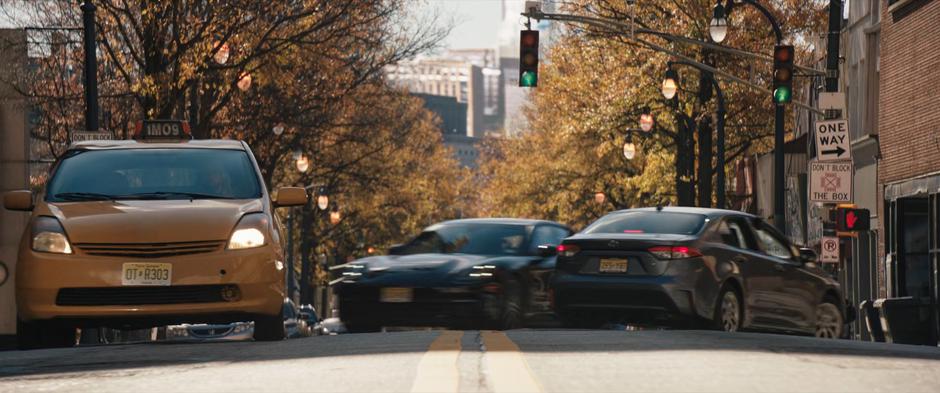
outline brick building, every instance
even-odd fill
[[[880,95],[878,110],[878,136],[880,148],[878,175],[879,204],[878,209],[880,279],[884,282],[880,295],[884,297],[912,297],[931,305],[933,312],[923,323],[929,324],[935,338],[939,329],[937,308],[938,290],[937,268],[940,257],[940,49],[940,0],[888,0],[880,3],[881,14]]]

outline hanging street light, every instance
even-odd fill
[[[713,17],[710,22],[709,27],[709,33],[711,38],[715,43],[719,43],[723,42],[727,35],[728,29],[728,22],[725,8],[719,0],[714,7],[713,12]]]
[[[667,99],[672,99],[676,96],[678,89],[678,75],[676,71],[669,67],[666,72],[661,88],[663,96]]]
[[[245,72],[241,74],[237,82],[237,86],[240,90],[244,92],[250,89],[252,84],[252,77],[250,73]]]
[[[281,123],[279,123],[272,128],[272,132],[277,136],[279,136],[284,132],[285,128],[285,126]]]
[[[296,160],[295,165],[296,163],[296,167],[301,173],[305,173],[309,170],[310,164],[309,159],[305,156],[302,155]]]
[[[317,194],[318,194],[317,201],[317,206],[321,211],[325,211],[329,206],[329,197],[327,194],[325,187],[319,187]]]
[[[631,160],[635,157],[636,153],[636,148],[635,144],[630,141],[628,141],[624,143],[623,148],[623,152],[624,156],[627,160]]]
[[[219,47],[213,56],[213,60],[218,64],[222,65],[226,64],[230,57],[230,48],[228,44],[224,43],[219,46],[217,42],[215,45]]]
[[[594,199],[595,203],[599,204],[603,204],[606,200],[606,196],[605,193],[601,192],[597,192],[596,194],[595,192]]]
[[[329,215],[330,222],[332,225],[336,225],[340,223],[341,219],[341,214],[337,207],[336,209],[330,212],[330,217]]]
[[[640,128],[645,132],[649,132],[653,128],[654,124],[654,118],[650,111],[650,107],[645,107],[640,117]]]

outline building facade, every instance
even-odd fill
[[[910,297],[931,307],[929,318],[919,322],[928,326],[935,338],[938,333],[938,261],[940,254],[940,147],[940,77],[940,1],[922,0],[887,0],[880,4],[880,103],[877,108],[877,133],[880,144],[880,162],[878,166],[879,207],[878,211],[880,266],[886,282],[881,294],[885,297]]]

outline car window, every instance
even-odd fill
[[[183,149],[133,149],[72,151],[61,161],[48,185],[47,200],[56,202],[80,200],[94,194],[118,199],[141,197],[168,199],[190,199],[192,193],[206,198],[239,199],[261,198],[261,184],[248,154],[241,150],[187,148]]]
[[[780,239],[764,225],[759,225],[754,228],[755,234],[761,250],[759,250],[769,255],[784,259],[792,259],[793,257],[792,251],[785,242]]]
[[[716,227],[715,230],[709,240],[715,242],[722,243],[729,246],[737,248],[742,248],[743,242],[739,235],[740,231],[733,231],[726,220],[722,220]]]
[[[625,233],[672,234],[690,235],[699,233],[706,221],[706,216],[701,214],[669,212],[665,211],[627,211],[613,213],[603,217],[586,228],[583,232],[587,234],[596,233]]]
[[[290,303],[284,303],[283,306],[283,313],[284,318],[289,319],[293,318],[295,317],[295,313],[293,308]]]
[[[400,255],[427,253],[490,255],[524,255],[527,251],[524,244],[528,228],[524,225],[479,223],[450,223],[442,225],[436,225],[429,228],[401,249]]]
[[[545,245],[559,245],[563,239],[571,234],[567,229],[550,225],[542,225],[537,227],[533,232],[530,244],[530,253],[534,254],[538,251],[538,246]]]

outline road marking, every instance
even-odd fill
[[[487,367],[489,380],[494,392],[498,393],[509,392],[542,392],[543,390],[535,379],[518,346],[502,332],[484,331],[482,335],[485,348],[484,361]]]
[[[460,378],[457,362],[461,347],[462,331],[443,331],[430,345],[418,365],[417,372],[411,392],[416,393],[426,393],[437,392],[444,393],[457,392]]]

